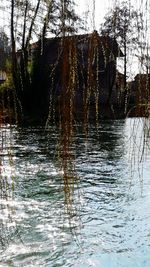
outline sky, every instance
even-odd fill
[[[101,23],[103,22],[104,17],[109,10],[115,6],[120,4],[124,0],[75,0],[73,1],[77,4],[77,8],[76,9],[78,14],[82,16],[81,17],[85,19],[85,14],[86,16],[86,27],[88,24],[89,29],[92,30],[94,29],[99,30],[100,24]],[[137,9],[144,13],[144,17],[148,17],[148,18],[150,22],[150,0],[127,0],[127,3],[130,5],[128,6],[132,5],[135,9]],[[147,13],[146,11],[147,8]],[[94,17],[94,22],[93,20]]]
[[[96,27],[100,26],[99,25],[99,22],[102,22],[104,15],[110,6],[112,6],[114,2],[117,2],[114,0],[94,0],[96,1],[90,0],[74,0],[74,1],[77,6],[77,8],[76,9],[78,14],[82,16],[85,12],[88,12],[88,21],[90,29],[92,24],[93,24],[93,15],[94,15]],[[7,9],[7,12],[5,12],[5,5],[10,1],[5,0],[1,0],[0,14],[0,18],[1,26],[3,26],[10,17]],[[94,1],[95,3],[95,11],[94,8]]]
[[[113,6],[114,4],[114,0],[94,0],[96,1],[90,0],[75,0],[78,6],[77,7],[77,11],[85,21],[86,26],[88,25],[89,30],[95,30],[93,29],[99,30],[100,24],[101,23],[103,22],[103,19],[109,8]]]
[[[111,7],[112,9],[114,5],[118,5],[125,0],[75,0],[74,1],[77,6],[76,7],[76,11],[83,19],[85,23],[86,29],[87,27],[89,31],[95,30],[99,31],[100,25],[103,21],[105,15]],[[130,4],[144,13],[146,17],[149,17],[149,22],[150,20],[150,0],[126,0],[128,2],[129,6]],[[9,11],[5,12],[4,6],[5,7],[11,1],[5,0],[1,0],[0,13],[0,26],[2,27],[10,20],[10,16]],[[146,15],[145,13],[146,8],[146,6],[148,10]],[[37,1],[35,0],[31,0],[35,2]],[[7,27],[6,30],[10,30]]]

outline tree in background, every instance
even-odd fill
[[[7,35],[1,27],[0,30],[0,69],[1,69],[5,70],[6,68],[6,62],[10,54],[10,47],[9,40]]]
[[[60,7],[58,17],[60,21],[58,25],[58,34],[62,36],[67,34],[68,35],[74,33],[75,33],[79,30],[80,26],[79,27],[79,22],[81,22],[80,18],[79,18],[75,12],[75,2],[70,0],[65,0],[67,1],[61,0],[60,3]]]
[[[108,12],[104,19],[104,23],[101,26],[100,30],[102,35],[108,35],[112,37],[112,38],[116,38],[118,42],[123,50],[124,56],[124,89],[126,92],[127,82],[127,62],[129,54],[132,49],[137,49],[140,44],[139,40],[140,38],[140,34],[143,28],[142,15],[139,11],[135,10],[133,6],[129,5],[129,1],[126,1],[121,3],[121,4],[116,6]]]
[[[10,48],[9,39],[7,35],[1,27],[0,30],[0,49],[1,49],[6,52],[10,52]]]

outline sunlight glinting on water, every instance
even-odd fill
[[[2,177],[1,184],[11,180],[11,171],[13,175],[13,187],[7,185],[0,189],[0,207],[1,211],[0,222],[1,227],[0,234],[0,266],[7,266],[11,264],[16,267],[42,267],[52,266],[79,267],[97,266],[110,267],[110,262],[113,267],[131,267],[135,263],[141,267],[144,261],[149,262],[149,212],[150,199],[149,186],[149,154],[147,150],[147,158],[142,157],[143,169],[143,190],[141,196],[141,187],[138,170],[132,180],[130,169],[138,165],[141,158],[142,146],[146,131],[146,120],[140,119],[126,119],[128,120],[104,122],[100,125],[97,132],[91,124],[89,135],[89,141],[86,145],[82,132],[79,130],[73,146],[76,156],[75,162],[77,175],[79,176],[78,186],[74,186],[74,190],[71,202],[66,203],[64,198],[63,175],[54,156],[56,136],[53,134],[47,138],[42,129],[11,129],[11,162],[15,163],[9,166],[10,162],[6,156],[6,152],[10,144],[8,139],[8,143],[3,144],[3,164],[8,167],[12,166],[12,170],[7,171]],[[131,166],[132,153],[136,154]],[[7,128],[7,137],[10,130]]]

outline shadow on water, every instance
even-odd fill
[[[25,128],[7,127],[1,128],[1,149],[0,210],[1,237],[0,242],[0,266],[22,267],[41,266],[47,267],[70,266],[100,266],[99,262],[104,267],[110,266],[109,257],[114,263],[113,267],[124,266],[130,267],[133,260],[132,252],[141,252],[142,242],[145,242],[145,250],[149,251],[148,246],[148,236],[149,228],[147,222],[150,216],[147,212],[147,206],[150,202],[147,191],[144,201],[140,197],[137,189],[129,191],[129,167],[127,153],[129,148],[128,143],[128,129],[126,121],[106,121],[100,124],[97,130],[91,123],[87,143],[81,125],[77,125],[77,134],[71,148],[71,152],[74,156],[74,165],[78,179],[70,179],[70,197],[67,203],[64,187],[63,171],[59,155],[58,130],[56,126],[46,130],[39,127]],[[119,254],[123,257],[125,265],[118,264]],[[142,212],[136,210],[136,205],[141,206]],[[142,234],[140,230],[141,223],[143,227]]]

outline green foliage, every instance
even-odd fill
[[[0,69],[1,69],[5,70],[6,62],[9,56],[10,52],[9,40],[6,34],[3,30],[3,29],[0,28]]]
[[[13,87],[13,82],[11,68],[10,54],[10,50],[9,39],[7,35],[3,30],[4,29],[0,28],[0,70],[4,71],[6,74],[6,79],[0,86],[0,91],[2,92],[3,90],[12,89]]]
[[[7,75],[6,79],[0,86],[0,90],[1,92],[5,90],[9,90],[7,89],[13,90],[14,88],[14,84],[12,74],[12,70],[11,72],[12,65],[10,60],[8,59],[7,58],[5,66],[6,74]]]

